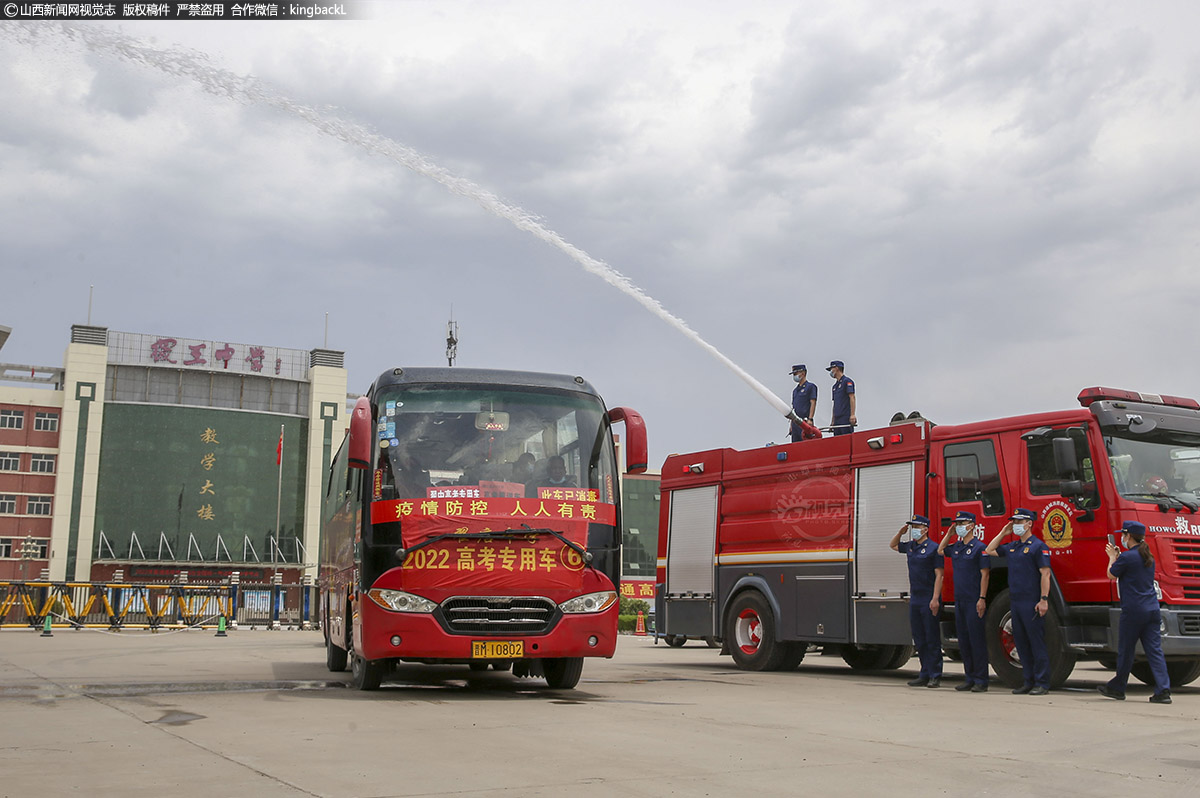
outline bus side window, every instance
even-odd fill
[[[986,515],[1002,515],[1005,511],[1003,491],[994,445],[990,439],[961,443],[947,444],[944,449],[945,499],[947,503],[957,503],[978,501],[982,503]]]

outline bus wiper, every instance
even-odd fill
[[[497,531],[470,533],[449,533],[433,536],[407,548],[398,548],[395,553],[396,558],[402,562],[408,554],[444,540],[509,540],[532,534],[549,534],[560,540],[567,546],[579,554],[584,563],[590,564],[593,558],[591,553],[568,539],[560,533],[552,529],[546,528],[532,528],[524,524],[521,528],[513,528]]]

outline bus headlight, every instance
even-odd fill
[[[396,612],[419,613],[431,613],[438,607],[437,603],[413,594],[396,590],[376,588],[369,591],[368,596],[377,604],[385,609]]]
[[[566,614],[597,613],[605,610],[617,602],[618,598],[616,591],[604,591],[582,595],[569,600],[559,605],[560,610]]]

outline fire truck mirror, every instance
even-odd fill
[[[1084,495],[1084,490],[1083,483],[1079,480],[1063,480],[1060,484],[1059,489],[1060,495],[1067,498],[1074,497],[1078,497]]]
[[[1077,477],[1077,465],[1074,442],[1068,438],[1054,438],[1052,442],[1054,462],[1059,478],[1068,481]]]

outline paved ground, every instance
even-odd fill
[[[541,680],[515,680],[510,674],[470,674],[465,668],[407,666],[378,694],[359,693],[344,687],[348,674],[327,673],[319,633],[242,631],[220,640],[207,631],[170,634],[59,632],[47,640],[24,630],[0,632],[0,796],[316,796],[418,796],[913,795],[1195,795],[1200,784],[1200,688],[1179,689],[1171,707],[1147,704],[1148,690],[1139,685],[1122,704],[1093,693],[1106,671],[1081,665],[1067,689],[1043,698],[1016,697],[999,688],[982,695],[905,687],[913,672],[853,673],[838,658],[812,656],[794,673],[746,674],[700,643],[673,650],[644,638],[623,637],[615,660],[589,662],[576,691],[549,691]],[[948,663],[950,687],[961,670]]]

